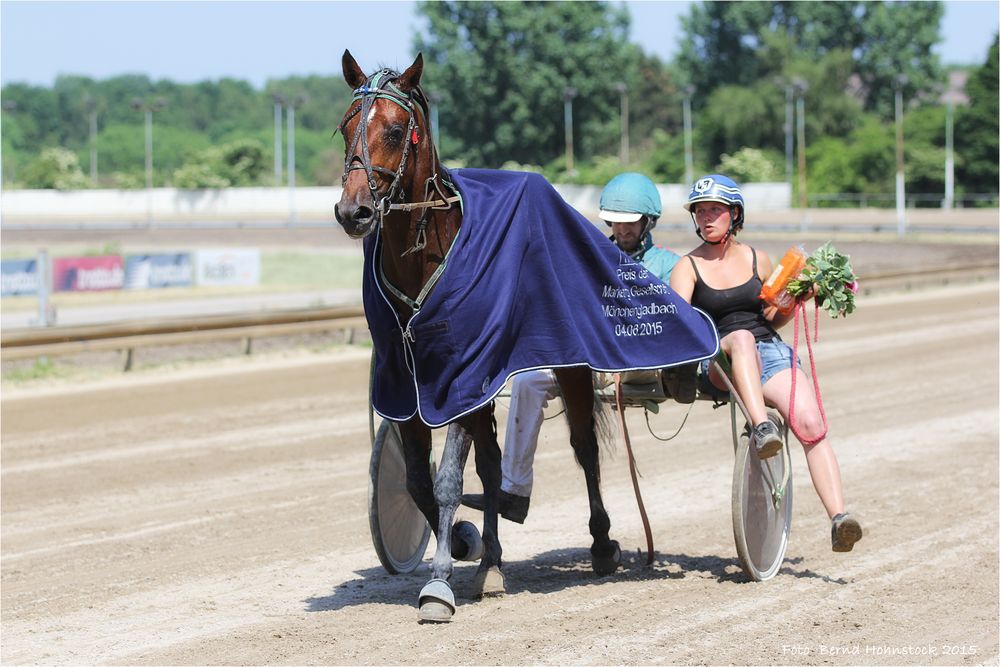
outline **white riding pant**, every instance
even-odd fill
[[[511,397],[502,458],[502,490],[520,496],[530,496],[533,484],[533,464],[539,434],[544,418],[543,410],[553,398],[560,396],[560,388],[552,370],[545,369],[517,374],[512,382]]]

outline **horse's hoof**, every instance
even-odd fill
[[[478,529],[474,524],[468,521],[459,521],[452,527],[452,539],[451,554],[453,559],[464,561],[477,561],[481,559],[484,552],[484,544]]]
[[[621,552],[619,542],[612,540],[613,552],[607,556],[599,556],[592,554],[592,567],[595,573],[599,576],[606,576],[615,572],[620,564],[621,560]]]
[[[418,614],[418,619],[423,622],[432,622],[441,623],[451,621],[455,611],[455,600],[453,592],[448,582],[442,579],[431,579],[423,588],[420,593],[418,603],[419,607]]]
[[[505,578],[498,566],[492,566],[491,567],[477,571],[474,581],[476,588],[478,598],[491,597],[498,597],[505,594]]]

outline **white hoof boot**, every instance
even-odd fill
[[[456,609],[454,595],[449,583],[442,579],[431,579],[423,588],[420,593],[418,603],[419,607],[418,614],[418,620],[426,622],[436,622],[441,623],[451,621]]]

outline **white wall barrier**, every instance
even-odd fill
[[[334,222],[333,208],[342,193],[339,187],[296,187],[293,194],[285,187],[259,188],[232,188],[213,190],[182,190],[171,188],[155,188],[151,190],[91,190],[69,191],[41,190],[4,190],[0,195],[0,224],[129,222],[140,224],[150,221],[191,222],[289,221],[293,209],[296,220]],[[791,189],[787,183],[751,183],[744,186],[744,193],[755,211],[785,210],[791,207]],[[567,202],[588,217],[594,218],[598,209],[602,185],[555,185]],[[658,185],[663,205],[664,220],[676,221],[685,215],[682,208],[689,188],[676,184]]]

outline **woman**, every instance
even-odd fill
[[[710,175],[698,180],[694,185],[684,206],[691,213],[698,236],[704,241],[675,266],[669,283],[676,293],[711,316],[719,332],[721,348],[730,358],[734,386],[748,409],[753,423],[752,437],[758,456],[763,459],[779,453],[782,441],[777,428],[767,417],[766,406],[774,407],[788,421],[793,372],[797,374],[795,402],[795,425],[804,440],[803,446],[814,487],[831,520],[833,551],[850,552],[863,533],[858,521],[845,512],[839,467],[835,453],[825,437],[825,427],[817,400],[798,359],[793,371],[789,346],[782,341],[775,330],[788,322],[793,315],[782,315],[759,298],[762,285],[772,271],[772,263],[767,255],[737,241],[736,237],[744,223],[744,200],[739,185],[723,175]],[[725,390],[725,385],[705,360],[702,367],[714,386]]]

